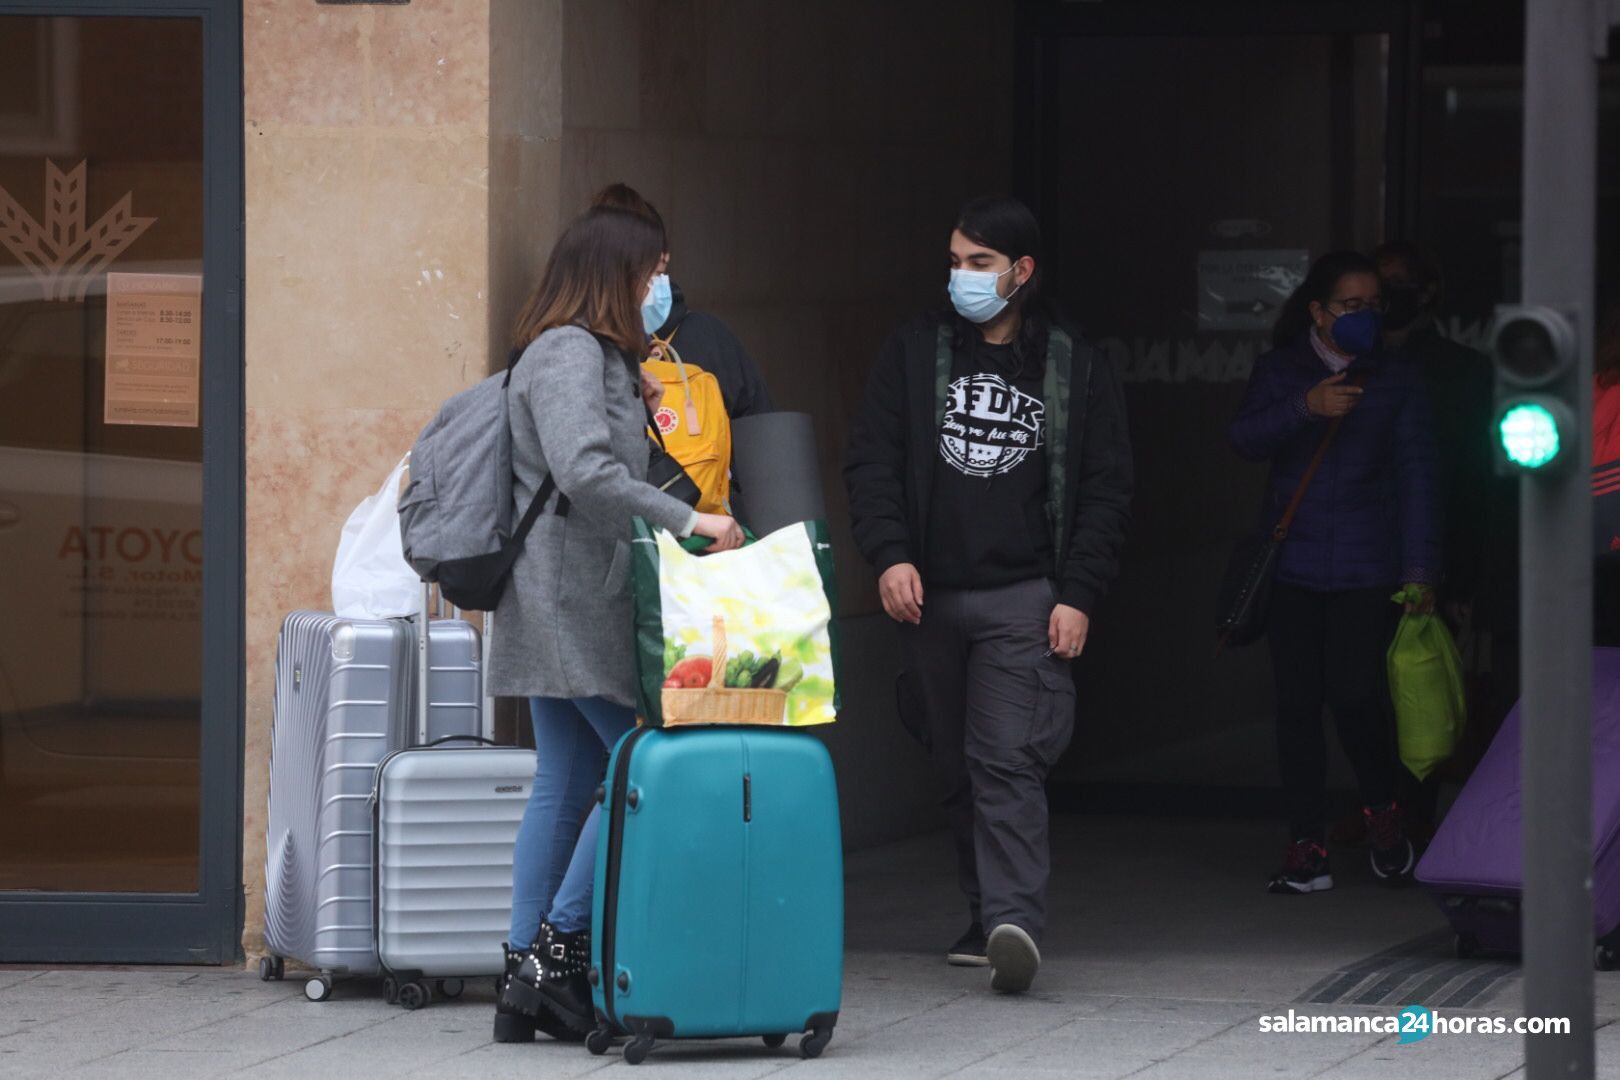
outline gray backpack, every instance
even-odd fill
[[[438,583],[442,595],[460,608],[494,612],[529,533],[557,486],[548,474],[515,529],[511,527],[513,480],[508,384],[523,350],[513,349],[506,372],[494,375],[449,399],[418,437],[410,455],[410,479],[399,501],[400,530],[405,559],[425,581]],[[567,496],[559,495],[555,512],[564,517],[568,511]]]

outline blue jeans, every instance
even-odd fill
[[[513,900],[509,944],[523,949],[536,938],[543,913],[557,930],[570,933],[590,928],[599,810],[594,801],[595,790],[602,781],[605,753],[635,724],[634,709],[597,698],[571,700],[534,697],[529,700],[537,754],[535,779],[515,844],[513,867]]]

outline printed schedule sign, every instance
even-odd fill
[[[199,425],[201,304],[202,279],[200,275],[111,273],[107,274],[106,365],[104,423],[192,428]]]
[[[1270,329],[1285,301],[1305,277],[1310,265],[1310,252],[1302,249],[1273,249],[1269,250],[1213,250],[1200,252],[1198,258],[1198,326],[1201,331],[1243,331],[1262,332]]]

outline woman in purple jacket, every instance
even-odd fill
[[[1308,893],[1333,886],[1324,838],[1326,745],[1322,722],[1323,705],[1332,710],[1342,748],[1355,769],[1369,837],[1373,873],[1383,883],[1406,881],[1415,859],[1394,797],[1398,764],[1385,657],[1400,610],[1390,598],[1404,583],[1424,586],[1428,608],[1440,573],[1441,527],[1436,474],[1436,449],[1420,372],[1414,365],[1395,363],[1379,347],[1384,301],[1375,264],[1356,252],[1334,252],[1319,259],[1279,315],[1271,351],[1258,360],[1230,441],[1245,459],[1272,465],[1262,518],[1268,531],[1280,519],[1332,422],[1341,425],[1305,495],[1282,550],[1267,620],[1276,689],[1278,752],[1292,836],[1283,867],[1268,883],[1272,893]]]

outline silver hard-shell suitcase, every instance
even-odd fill
[[[415,627],[429,620],[426,593],[422,611],[415,619],[351,620],[320,612],[294,612],[285,619],[279,640],[273,720],[265,883],[265,942],[270,955],[260,962],[261,977],[280,978],[287,957],[319,969],[304,988],[311,1001],[329,997],[335,975],[376,975],[379,971],[372,918],[371,802],[377,764],[394,749],[450,735],[477,735],[483,717],[482,657],[478,633],[460,619],[431,620],[426,665],[418,657],[424,643]],[[415,707],[420,694],[430,706],[425,711]]]
[[[440,996],[458,997],[465,977],[502,976],[511,909],[513,850],[534,777],[535,751],[452,739],[392,753],[378,766],[374,808],[375,923],[377,953],[385,975],[384,998],[415,1010],[432,998],[425,979],[433,979]]]

